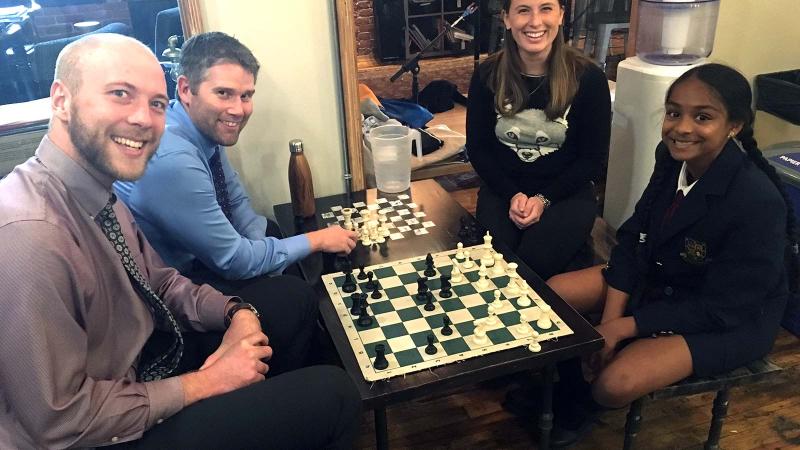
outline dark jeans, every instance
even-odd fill
[[[316,295],[306,283],[294,276],[264,277],[235,293],[259,309],[263,329],[269,338],[274,353],[266,380],[229,393],[197,402],[147,431],[140,440],[123,444],[122,448],[256,449],[261,448],[350,448],[358,432],[361,400],[355,386],[343,370],[330,366],[316,366],[301,368],[306,360],[318,312]],[[222,332],[185,333],[185,351],[179,367],[179,373],[196,370],[221,342]]]
[[[562,272],[583,246],[591,232],[597,211],[597,204],[591,184],[587,183],[586,187],[580,190],[570,197],[554,202],[542,215],[540,221],[524,230],[520,230],[509,218],[510,202],[498,196],[485,185],[481,186],[478,196],[476,216],[479,222],[489,230],[494,237],[505,244],[544,280]]]

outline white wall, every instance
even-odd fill
[[[721,0],[713,53],[711,59],[729,64],[739,69],[753,82],[757,74],[800,69],[800,0]],[[756,117],[756,138],[761,148],[774,143],[800,139],[800,128],[769,114],[759,111]]]
[[[334,9],[333,2],[328,0],[203,0],[201,6],[206,31],[220,31],[233,35],[251,49],[261,64],[261,70],[257,81],[254,112],[237,145],[229,151],[229,157],[241,175],[257,211],[272,217],[272,205],[289,201],[288,177],[289,139],[302,138],[313,176],[316,197],[343,192],[343,120]]]

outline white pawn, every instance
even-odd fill
[[[489,286],[489,282],[485,269],[481,267],[478,274],[479,274],[479,278],[476,284],[479,288],[485,288]]]
[[[451,282],[454,283],[459,283],[463,281],[463,277],[462,274],[456,265],[454,265],[451,272]]]
[[[490,303],[488,307],[490,311],[494,311],[497,312],[502,308],[503,304],[501,300],[501,293],[499,290],[495,290],[494,293],[494,301]]]
[[[541,346],[536,338],[534,337],[531,341],[528,347],[528,349],[532,352],[537,353],[541,351]]]
[[[495,311],[491,310],[489,313],[488,317],[485,319],[485,323],[490,326],[495,326],[498,322],[498,320],[497,315]]]
[[[507,287],[506,288],[507,292],[511,295],[514,296],[518,295],[520,291],[516,281],[512,278],[511,278],[508,283]]]
[[[492,243],[491,245],[492,240],[492,236],[490,234],[488,230],[483,238],[484,240],[484,248],[488,250],[492,248]]]
[[[537,327],[543,330],[547,330],[552,327],[551,314],[551,310],[552,312],[550,305],[544,304],[541,308],[541,314],[537,322]]]
[[[501,263],[504,256],[500,253],[494,253],[493,257],[494,261],[492,269],[492,276],[497,277],[504,275],[504,271]]]
[[[463,243],[459,242],[457,244],[457,251],[455,255],[455,258],[460,261],[464,259],[465,257],[463,250]]]
[[[529,292],[529,287],[526,281],[522,280],[521,279],[519,283],[520,295],[523,296],[527,296]]]
[[[528,323],[527,318],[524,312],[520,312],[519,315],[520,322],[516,329],[519,334],[526,336],[531,333],[532,329]]]
[[[466,250],[468,251],[464,251],[465,262],[461,265],[464,269],[468,269],[473,268],[474,264],[471,259],[470,255],[470,251]]]
[[[483,345],[487,342],[487,338],[486,331],[483,324],[480,322],[476,321],[473,337],[474,342],[479,345]]]
[[[517,298],[516,302],[519,307],[525,308],[529,307],[532,303],[530,299],[530,298],[525,295],[524,295]]]

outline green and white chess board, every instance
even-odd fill
[[[519,306],[517,301],[521,296],[508,283],[516,273],[508,270],[506,261],[501,259],[494,263],[505,270],[486,269],[488,283],[478,284],[481,257],[494,254],[493,250],[485,244],[462,249],[469,252],[473,267],[464,268],[464,262],[454,258],[458,250],[454,250],[433,254],[436,275],[429,277],[427,283],[434,298],[432,312],[424,309],[425,302],[417,300],[418,280],[425,270],[425,256],[418,257],[367,267],[366,272],[373,271],[375,281],[379,283],[381,298],[371,299],[372,290],[366,289],[367,279],[357,279],[358,269],[352,272],[357,285],[356,292],[366,293],[372,324],[365,327],[358,325],[358,314],[351,314],[352,294],[343,292],[341,287],[346,275],[341,272],[322,276],[323,281],[347,335],[366,381],[374,381],[415,372],[495,352],[523,346],[572,334],[572,330],[547,306],[543,299],[517,275],[514,284],[527,287],[527,296],[532,302],[527,306]],[[455,264],[463,275],[462,282],[452,282],[452,295],[449,299],[440,297],[440,274],[451,275]],[[377,370],[373,367],[376,344],[383,344],[388,365],[387,369]],[[493,308],[497,319],[491,324],[489,304],[495,301],[495,290],[500,291],[499,308]],[[451,320],[452,335],[443,335],[441,331],[445,314]],[[434,337],[435,354],[426,354],[427,338],[432,333]],[[540,325],[547,322],[536,319],[549,315],[551,326],[544,330]],[[476,322],[485,332],[485,338],[475,336]],[[522,324],[520,313],[524,314],[526,321],[538,335]]]

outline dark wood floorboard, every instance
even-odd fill
[[[503,410],[501,404],[507,391],[517,385],[513,377],[469,387],[455,392],[393,405],[387,409],[391,449],[476,449],[480,448],[537,449],[537,437],[532,431],[536,425],[519,419]],[[786,370],[773,381],[732,389],[730,399],[729,412],[722,431],[721,447],[725,449],[781,449],[800,448],[800,339],[782,329],[769,358]],[[641,430],[636,442],[639,449],[702,449],[710,423],[713,394],[700,394],[693,396],[662,400],[645,403]],[[604,413],[589,435],[572,448],[579,450],[622,448],[626,409]],[[357,448],[375,448],[372,411],[363,414]],[[477,189],[452,192],[453,198],[474,214]],[[596,241],[603,236],[594,236]]]

